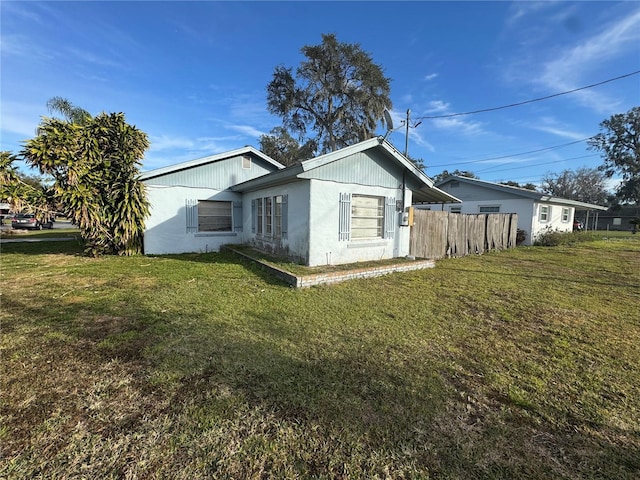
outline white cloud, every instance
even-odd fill
[[[450,113],[450,104],[440,100],[438,100],[429,102],[428,107],[425,113],[432,114],[442,113],[442,114],[446,113]]]
[[[20,135],[26,138],[34,137],[36,128],[40,122],[41,116],[45,112],[45,108],[41,105],[8,101],[2,100],[0,126],[2,131]]]
[[[432,74],[427,74],[424,78],[424,80],[429,81],[430,81],[438,77],[439,76],[438,73],[430,73]]]
[[[550,91],[555,92],[567,91],[584,86],[585,78],[597,80],[605,80],[601,73],[594,79],[595,72],[601,72],[608,61],[612,61],[634,50],[638,51],[638,46],[640,42],[640,9],[633,13],[605,26],[600,32],[583,41],[560,52],[555,58],[544,63],[541,68],[542,72],[534,81],[542,85]],[[607,112],[617,103],[614,99],[593,89],[579,91],[573,94],[582,104],[591,108],[598,112]]]
[[[541,117],[534,122],[536,123],[529,123],[526,125],[530,128],[555,135],[559,137],[571,140],[582,140],[590,136],[582,132],[577,132],[569,126],[558,121],[552,117]]]
[[[465,121],[458,117],[451,117],[449,118],[440,118],[431,120],[436,128],[444,130],[455,130],[461,134],[470,135],[476,135],[484,133],[481,122]]]
[[[158,151],[176,149],[192,149],[195,144],[194,140],[189,139],[184,137],[173,137],[166,135],[154,136],[150,135],[150,151]]]
[[[229,125],[228,128],[235,131],[239,132],[244,135],[249,136],[257,138],[256,139],[265,134],[266,133],[259,130],[254,127],[246,125]]]

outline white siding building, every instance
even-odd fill
[[[525,245],[531,245],[535,240],[536,236],[547,229],[561,231],[572,231],[576,208],[583,210],[606,210],[606,207],[555,197],[532,190],[504,185],[466,177],[452,176],[437,183],[437,187],[462,200],[462,204],[444,206],[443,210],[467,214],[486,213],[518,213],[518,228],[526,233]]]

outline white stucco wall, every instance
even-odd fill
[[[309,265],[315,266],[319,265],[338,264],[375,260],[405,256],[409,254],[409,227],[399,227],[401,213],[396,213],[394,238],[388,239],[375,239],[367,240],[361,239],[345,241],[339,241],[339,201],[341,193],[345,193],[391,197],[401,200],[402,196],[402,189],[395,189],[349,184],[318,180],[312,180],[310,186],[310,229],[311,233],[309,247]],[[411,205],[411,192],[407,191],[405,201],[406,206]]]
[[[309,241],[309,181],[301,180],[281,185],[244,193],[243,198],[244,207],[243,211],[244,235],[246,242],[268,250],[284,253],[302,261],[306,263],[308,259]],[[288,213],[287,222],[288,226],[286,238],[275,239],[265,236],[260,236],[252,231],[252,211],[251,202],[257,198],[272,197],[279,195],[287,195],[287,209]]]
[[[534,240],[537,235],[549,228],[549,229],[564,232],[572,231],[575,211],[574,207],[570,207],[557,204],[537,203],[534,206],[533,224]],[[549,221],[545,222],[540,221],[540,209],[541,205],[546,205],[550,207],[550,216]],[[569,213],[569,217],[567,222],[562,222],[562,213],[563,209],[568,209]]]
[[[144,237],[144,254],[158,254],[219,251],[221,244],[240,243],[244,241],[243,232],[217,233],[218,232],[187,233],[186,214],[186,200],[205,200],[234,201],[241,200],[241,195],[230,191],[220,191],[212,189],[172,186],[163,186],[147,185],[147,192],[151,207],[150,215],[147,219]]]
[[[549,222],[541,222],[539,217],[540,215],[540,204],[531,199],[496,199],[492,200],[472,201],[466,200],[461,204],[449,204],[444,206],[444,211],[451,211],[452,208],[461,207],[460,213],[467,214],[475,214],[480,213],[480,206],[500,206],[500,213],[518,213],[518,229],[525,231],[527,235],[524,245],[532,245],[537,235],[542,231],[549,227],[553,230],[564,231],[572,231],[574,216],[574,208],[555,204],[543,204],[551,206],[551,214]],[[569,208],[569,222],[562,222],[562,212],[563,208]],[[438,205],[432,209],[441,209]]]

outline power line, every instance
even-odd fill
[[[640,70],[589,85],[566,91],[550,95],[529,100],[496,107],[489,108],[466,112],[440,115],[418,117],[414,120],[448,118],[488,112],[500,110],[514,107],[545,100],[591,88],[639,74]]]
[[[492,173],[518,169],[535,167],[545,165],[558,163],[571,160],[575,160],[584,158],[588,158],[597,156],[600,154],[588,154],[590,155],[585,155],[563,159],[559,159],[551,161],[534,164],[528,165],[523,165],[521,164],[515,167],[501,168],[502,169],[492,170],[496,167],[500,167],[502,165],[496,165],[473,173],[481,173],[493,170],[489,173]]]
[[[582,139],[562,144],[549,147],[545,147],[538,149],[525,152],[518,153],[500,156],[496,157],[492,157],[479,160],[449,163],[443,164],[430,165],[427,167],[431,168],[455,165],[461,165],[470,164],[481,163],[489,161],[502,159],[520,156],[547,151],[564,147],[572,145],[586,141],[594,137],[593,136]]]

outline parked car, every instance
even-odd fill
[[[31,229],[42,230],[43,228],[52,229],[53,227],[53,222],[50,220],[43,222],[37,220],[34,214],[21,213],[16,215],[12,218],[11,224],[13,229]]]
[[[576,231],[581,231],[585,228],[584,227],[583,223],[577,220],[574,220],[573,225],[573,230]]]

